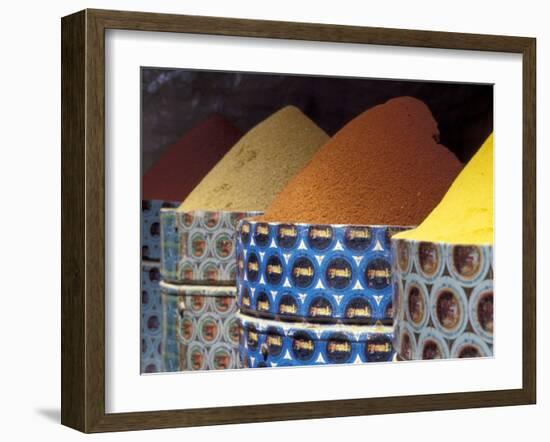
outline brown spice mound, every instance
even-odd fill
[[[265,221],[322,224],[399,225],[406,226],[418,225],[439,202],[463,166],[452,152],[437,142],[439,135],[437,124],[428,108],[423,102],[411,97],[399,97],[372,108],[358,116],[343,128],[320,149],[311,160],[280,192],[260,219]]]

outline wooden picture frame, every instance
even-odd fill
[[[61,419],[63,424],[85,432],[96,432],[301,419],[529,404],[536,403],[536,146],[535,134],[536,42],[533,38],[330,25],[98,10],[86,10],[62,18],[62,402]],[[520,389],[295,403],[109,414],[105,410],[105,269],[105,29],[154,31],[315,41],[516,53],[522,55],[523,77],[523,322],[523,385]]]

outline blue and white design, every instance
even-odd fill
[[[162,208],[172,208],[178,206],[180,202],[159,200],[142,200],[141,221],[141,255],[143,259],[155,261],[160,260],[161,252],[161,238],[160,213]]]
[[[163,319],[159,285],[160,281],[160,270],[157,262],[143,262],[141,274],[141,319],[140,324],[141,334],[141,344],[140,369],[141,373],[153,373],[162,371],[162,352],[161,343]]]
[[[287,224],[242,220],[239,226],[237,237],[237,275],[238,305],[243,313],[269,319],[299,321],[359,324],[391,324],[393,320],[392,252],[389,239],[394,233],[408,229],[404,227],[288,224]]]
[[[393,337],[392,327],[380,326],[325,325],[301,323],[293,323],[253,318],[239,313],[238,317],[241,323],[240,332],[240,350],[241,366],[250,368],[269,367],[300,366],[385,362],[392,361],[394,354],[392,343]]]

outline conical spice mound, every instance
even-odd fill
[[[312,159],[283,189],[260,219],[265,221],[319,224],[346,224],[411,226],[418,225],[431,211],[441,199],[463,166],[452,152],[438,143],[439,133],[436,122],[427,106],[416,98],[400,97],[369,109],[348,123],[323,146]]]
[[[493,135],[490,135],[475,155],[467,164],[458,176],[442,200],[428,217],[415,229],[398,234],[394,238],[433,242],[440,242],[453,244],[480,245],[488,245],[493,243]]]
[[[308,162],[321,145],[327,141],[328,136],[296,107],[288,106],[275,113],[246,133],[232,149],[222,158],[179,207],[180,211],[204,210],[229,211],[263,211],[287,182]]]
[[[242,133],[218,114],[213,114],[212,116],[187,131],[182,137],[169,147],[148,171],[144,174],[142,182],[142,198],[152,200],[156,199],[163,200],[182,201],[196,186],[201,180],[239,139]]]

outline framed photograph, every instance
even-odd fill
[[[98,10],[87,10],[62,18],[62,423],[84,433],[531,404],[536,402],[536,197],[535,116],[536,43],[534,38]]]

